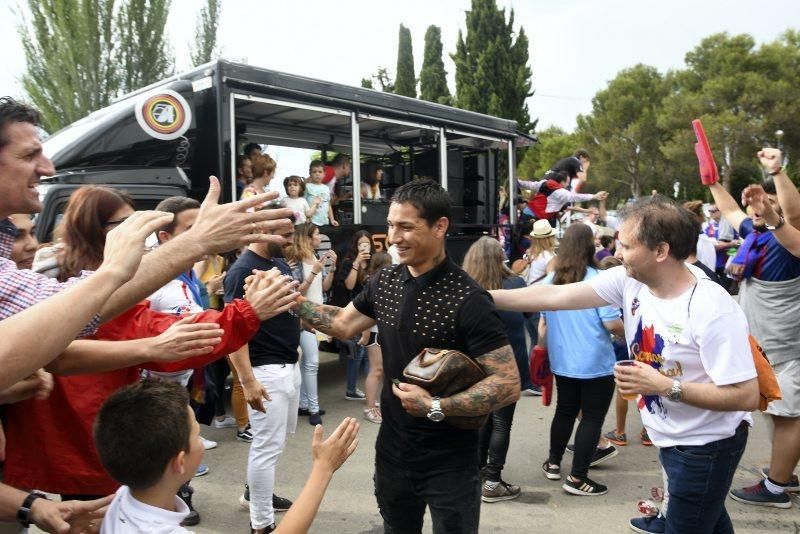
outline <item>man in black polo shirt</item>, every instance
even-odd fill
[[[569,187],[576,192],[580,192],[581,186],[588,180],[588,171],[590,164],[590,157],[587,150],[579,149],[573,155],[558,161],[552,166],[551,170],[555,172],[566,172],[569,179]]]
[[[258,534],[270,532],[275,529],[274,511],[287,509],[291,503],[285,499],[274,496],[275,468],[288,436],[295,432],[298,413],[300,378],[297,349],[300,336],[300,322],[298,317],[288,309],[294,305],[287,305],[280,313],[262,322],[258,332],[246,345],[230,356],[244,390],[253,437],[249,453],[247,474],[249,489],[251,528]],[[224,280],[225,303],[243,297],[245,280],[254,270],[267,271],[276,268],[285,276],[288,284],[291,277],[291,268],[283,257],[281,246],[273,243],[253,243],[230,268]],[[288,247],[293,241],[293,230],[283,235]],[[265,407],[264,399],[269,402]]]
[[[518,399],[520,390],[519,377],[513,353],[491,298],[445,254],[445,238],[450,222],[450,199],[448,193],[432,181],[422,180],[405,184],[394,193],[388,216],[388,239],[397,249],[400,265],[385,268],[370,279],[365,288],[345,309],[301,300],[298,314],[317,329],[345,340],[377,323],[384,364],[384,385],[381,401],[383,420],[376,443],[375,491],[386,533],[421,533],[425,507],[430,506],[434,533],[478,533],[481,490],[478,468],[478,434],[476,430],[461,430],[448,425],[447,417],[487,414]],[[392,379],[402,379],[402,371],[411,359],[424,348],[446,348],[459,350],[473,357],[487,373],[488,377],[467,390],[447,398],[434,398],[422,388],[405,383],[393,386]]]

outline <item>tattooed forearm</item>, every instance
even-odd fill
[[[324,333],[337,337],[338,332],[334,331],[334,319],[337,314],[341,312],[341,308],[333,306],[318,304],[306,300],[301,303],[296,312],[298,316],[316,329]]]
[[[451,416],[470,416],[486,414],[517,401],[520,393],[520,378],[515,358],[510,344],[476,358],[488,377],[464,391],[442,400],[441,405],[445,414]]]

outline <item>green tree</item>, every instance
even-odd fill
[[[402,24],[400,24],[399,33],[398,52],[396,74],[394,86],[394,92],[401,95],[416,98],[417,94],[412,42],[410,30]]]
[[[95,110],[107,105],[118,89],[113,58],[113,0],[27,0],[28,19],[23,17],[18,29],[28,67],[22,77],[22,85],[32,103],[42,112],[45,130],[53,132]]]
[[[605,88],[597,93],[592,101],[592,112],[585,116],[579,114],[577,133],[582,145],[588,150],[592,158],[590,181],[597,184],[597,188],[614,191],[614,184],[624,184],[623,195],[641,196],[647,186],[663,190],[663,157],[660,149],[664,136],[657,123],[663,100],[668,95],[668,88],[663,77],[655,68],[639,64],[632,68],[621,71]]]
[[[420,98],[429,101],[449,105],[451,101],[451,95],[447,85],[446,72],[442,58],[443,48],[441,37],[441,30],[438,26],[430,25],[425,33],[425,42],[424,57],[420,75]]]
[[[116,23],[119,39],[119,47],[117,51],[117,60],[120,76],[120,88],[123,93],[135,90],[160,80],[172,74],[174,69],[174,57],[165,31],[165,27],[171,4],[170,0],[127,0],[120,8]]]
[[[206,0],[206,4],[199,15],[195,31],[195,40],[194,45],[191,51],[191,58],[194,66],[200,65],[210,61],[220,52],[217,48],[217,34],[221,9],[221,0]]]
[[[395,83],[392,79],[387,67],[379,67],[375,73],[370,75],[369,78],[362,78],[361,83],[361,87],[373,89],[379,89],[384,92],[394,92],[395,87]]]
[[[371,78],[362,78],[360,84],[362,88],[374,89],[373,83]]]
[[[456,105],[461,108],[515,120],[523,131],[529,131],[532,126],[526,99],[532,95],[531,70],[528,64],[528,40],[521,26],[515,40],[513,8],[506,23],[505,9],[498,9],[495,0],[472,0],[471,10],[466,12],[466,36],[459,32],[455,54],[450,55],[456,64]]]

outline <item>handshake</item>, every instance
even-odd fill
[[[245,299],[251,305],[261,321],[264,321],[293,309],[298,306],[301,295],[297,288],[299,283],[288,276],[283,274],[276,267],[267,271],[254,270],[252,275],[246,278],[244,287],[245,293]]]

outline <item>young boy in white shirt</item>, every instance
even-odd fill
[[[189,398],[186,389],[174,383],[149,379],[120,389],[103,404],[95,422],[95,444],[102,464],[112,477],[123,485],[117,492],[103,520],[100,534],[128,534],[132,533],[165,534],[190,533],[179,525],[189,513],[188,507],[176,494],[178,488],[192,478],[203,456],[204,448],[199,436],[199,427],[189,406]],[[313,458],[312,472],[302,492],[275,532],[286,534],[306,532],[311,524],[333,474],[356,449],[359,424],[352,418],[346,418],[324,443],[321,425],[315,428],[312,444]]]

